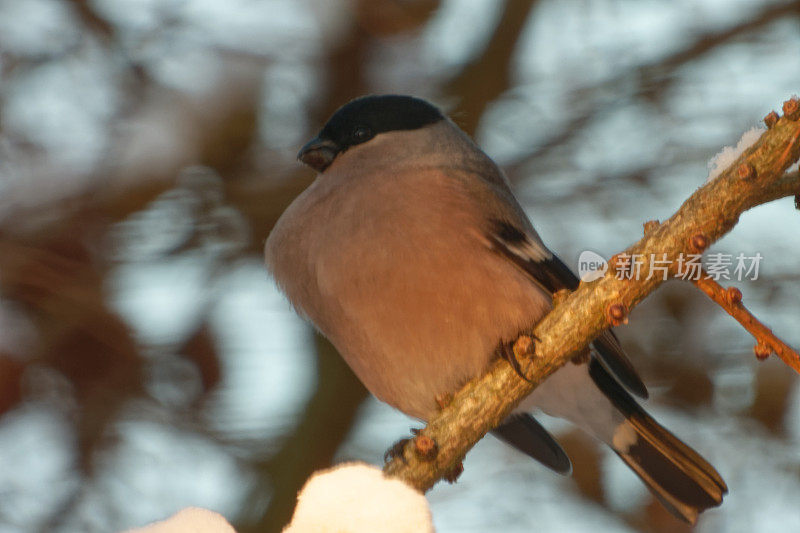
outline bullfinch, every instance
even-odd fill
[[[284,211],[265,243],[266,265],[296,310],[332,342],[364,385],[379,399],[417,419],[428,420],[438,412],[437,397],[456,392],[465,382],[483,373],[494,358],[503,357],[516,364],[510,345],[520,334],[527,332],[551,309],[554,291],[577,288],[579,281],[572,271],[544,245],[516,198],[503,171],[438,108],[425,100],[405,95],[370,95],[353,100],[336,111],[316,136],[300,149],[299,159],[318,173],[315,181]],[[646,399],[648,392],[610,328],[593,341],[590,355],[569,362],[540,384],[494,434],[559,473],[571,472],[571,462],[559,444],[531,415],[536,409],[568,420],[610,446],[674,515],[693,524],[699,512],[720,504],[728,488],[718,472],[702,457],[650,417],[634,398]]]

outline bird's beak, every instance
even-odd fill
[[[321,173],[331,164],[340,151],[339,146],[332,141],[315,137],[302,147],[297,156],[300,161]]]

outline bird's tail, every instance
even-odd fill
[[[717,471],[696,452],[678,439],[644,412],[629,418],[620,428],[615,436],[612,448],[633,471],[638,475],[661,502],[674,514],[692,524],[696,522],[698,514],[708,508],[720,505],[728,487]],[[623,435],[619,440],[616,435]]]
[[[698,514],[708,508],[720,505],[728,487],[718,472],[696,452],[655,421],[625,392],[619,384],[597,364],[589,371],[595,382],[625,416],[625,421],[618,426],[610,443],[611,447],[673,514],[692,524],[696,522]]]

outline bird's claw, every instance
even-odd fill
[[[532,382],[524,373],[522,369],[517,354],[517,350],[527,355],[535,353],[535,343],[540,340],[532,335],[522,335],[514,343],[506,342],[501,342],[499,350],[500,356],[508,362],[519,376],[526,381]]]
[[[403,452],[406,445],[412,438],[404,438],[397,441],[388,448],[384,454],[383,458],[385,463],[387,463],[397,458],[402,459],[404,463],[407,463]]]

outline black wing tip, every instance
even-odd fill
[[[649,393],[646,386],[625,354],[625,353],[612,329],[607,329],[602,333],[593,341],[593,345],[599,357],[598,358],[603,367],[612,375],[631,393],[640,398],[645,400],[649,398]]]
[[[492,432],[497,437],[524,454],[534,459],[555,472],[564,475],[570,475],[572,471],[572,464],[568,456],[561,446],[537,420],[527,413],[513,414]]]
[[[645,384],[638,375],[634,374],[623,383],[628,389],[634,395],[643,400],[649,399],[649,392]]]

